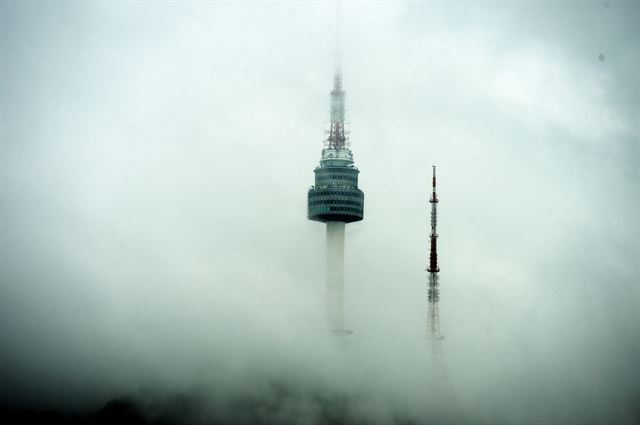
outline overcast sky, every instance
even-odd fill
[[[258,382],[280,379],[292,385],[327,387],[363,397],[357,415],[381,422],[392,421],[398,411],[417,420],[433,417],[429,397],[442,390],[432,381],[425,333],[428,238],[428,188],[432,164],[438,165],[442,326],[446,367],[463,416],[481,422],[528,423],[634,422],[640,420],[640,272],[640,5],[635,2],[344,2],[342,16],[344,81],[352,147],[365,197],[365,220],[346,226],[346,322],[354,332],[346,352],[336,350],[323,327],[325,226],[306,220],[306,194],[319,158],[328,117],[335,25],[333,2],[0,2],[1,69],[0,74],[0,398],[6,402],[63,409],[94,409],[114,397],[150,389],[179,392],[214,383],[220,394],[244,394]]]

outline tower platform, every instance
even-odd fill
[[[358,177],[359,171],[353,164],[352,160],[329,159],[321,161],[319,166],[314,170],[315,176],[315,185],[311,187],[308,193],[308,219],[321,222],[336,221],[348,223],[362,220],[364,212],[364,194],[358,187]]]

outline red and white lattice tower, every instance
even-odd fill
[[[440,331],[439,309],[438,305],[439,301],[439,271],[437,251],[437,206],[439,201],[436,192],[436,167],[433,165],[432,192],[429,202],[431,205],[431,216],[430,249],[428,265],[426,270],[429,274],[428,289],[427,293],[428,297],[427,326],[426,334],[431,343],[435,360],[438,364],[442,362],[442,354],[441,343],[444,338]]]

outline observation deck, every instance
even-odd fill
[[[364,209],[364,194],[358,187],[358,178],[359,170],[355,167],[349,150],[341,150],[325,149],[320,165],[314,169],[315,179],[315,185],[311,187],[308,193],[308,219],[321,222],[335,221],[349,223],[362,220]]]

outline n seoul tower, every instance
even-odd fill
[[[330,121],[328,136],[325,140],[319,164],[314,171],[316,184],[308,190],[308,219],[326,223],[327,247],[326,313],[330,330],[337,334],[347,334],[351,332],[344,328],[344,262],[345,224],[363,220],[364,194],[358,187],[358,178],[359,170],[355,167],[348,137],[345,128],[345,92],[342,87],[342,75],[338,48],[333,80],[333,88],[330,93]]]

